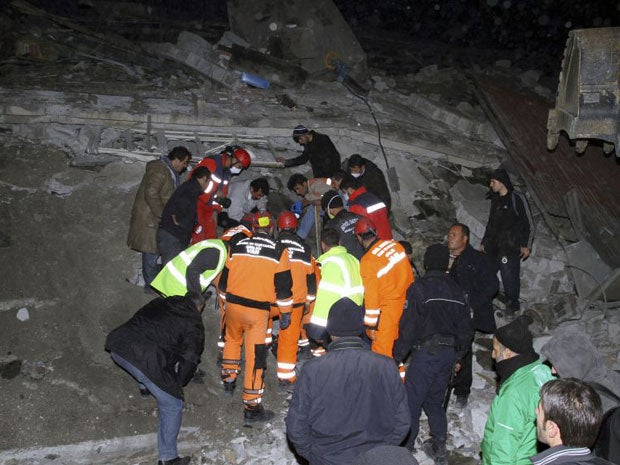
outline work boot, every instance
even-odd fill
[[[306,361],[312,359],[313,357],[312,353],[309,346],[305,346],[299,348],[297,357],[298,361]]]
[[[158,465],[186,465],[190,463],[191,458],[188,456],[184,457],[176,457],[175,459],[164,461],[160,460],[158,461]]]
[[[468,395],[466,394],[462,394],[464,395],[457,395],[456,398],[456,406],[460,408],[464,408],[467,406],[468,402]]]
[[[223,384],[224,390],[224,394],[228,396],[233,396],[235,388],[236,388],[236,380],[233,380],[229,381],[224,381]]]
[[[423,442],[421,448],[426,454],[428,456],[434,461],[436,465],[447,465],[447,451],[446,447],[445,442],[440,442],[435,440],[434,438],[430,438]]]
[[[204,384],[204,379],[206,375],[205,371],[201,369],[197,369],[191,381],[194,383],[199,384]]]
[[[280,380],[279,383],[279,389],[283,392],[288,394],[292,394],[294,390],[294,383],[287,381]]]
[[[263,422],[268,421],[274,418],[274,413],[269,410],[265,410],[263,406],[259,405],[258,407],[244,409],[244,419],[246,423]]]

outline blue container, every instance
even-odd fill
[[[259,76],[243,72],[241,76],[241,81],[251,86],[264,89],[268,89],[270,85],[269,81]]]

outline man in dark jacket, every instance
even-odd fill
[[[514,190],[508,174],[505,169],[496,169],[489,177],[489,184],[492,192],[491,197],[491,206],[488,223],[481,243],[480,250],[488,254],[492,261],[495,271],[499,269],[506,298],[506,314],[510,316],[520,309],[519,297],[520,293],[520,261],[528,258],[530,254],[533,240],[533,223],[530,209],[527,200],[523,194]]]
[[[380,170],[376,164],[358,154],[354,154],[349,157],[348,164],[348,172],[360,181],[361,185],[381,199],[386,206],[388,213],[391,211],[391,197],[384,173]]]
[[[423,443],[422,448],[438,465],[447,465],[446,441],[447,437],[447,419],[442,404],[454,364],[469,346],[473,337],[469,310],[464,292],[446,273],[449,260],[449,252],[446,246],[438,244],[428,247],[424,256],[425,275],[409,287],[405,306],[399,325],[399,336],[393,347],[394,359],[402,363],[411,352],[411,359],[406,374],[405,384],[410,409],[412,428],[406,447],[413,451],[419,430],[419,419],[423,408],[427,416],[432,437]]]
[[[354,232],[354,226],[361,217],[344,209],[344,202],[339,193],[335,190],[330,190],[323,195],[322,200],[322,207],[329,219],[324,228],[332,228],[338,231],[340,238],[339,245],[344,246],[349,254],[360,260],[364,252],[364,250],[357,239]]]
[[[595,441],[601,422],[602,414],[600,398],[594,389],[587,384],[573,378],[567,379],[554,379],[544,384],[540,390],[540,401],[536,408],[536,417],[537,437],[539,441],[550,446],[547,450],[530,458],[533,465],[611,465],[613,463],[593,455],[589,449]]]
[[[342,298],[333,305],[329,313],[326,329],[333,339],[326,355],[306,362],[296,384],[286,421],[288,435],[298,453],[307,459],[311,465],[350,465],[361,454],[379,445],[399,445],[409,431],[409,416],[404,388],[394,361],[387,357],[370,351],[369,346],[358,336],[364,332],[364,309],[347,298]]]
[[[499,283],[488,256],[474,249],[469,243],[470,232],[468,226],[461,223],[456,223],[449,229],[447,243],[450,254],[449,274],[457,282],[466,293],[469,305],[473,314],[472,324],[474,329],[486,333],[493,333],[496,328],[492,300],[498,290]],[[472,383],[472,352],[470,346],[465,356],[459,363],[459,370],[452,386],[457,397],[457,405],[461,407],[466,406]]]
[[[164,208],[157,234],[157,245],[162,258],[162,265],[164,265],[189,246],[192,232],[197,221],[197,205],[198,199],[203,192],[210,179],[211,173],[206,167],[199,167],[194,170],[191,178],[180,186],[173,194]]]
[[[331,178],[334,172],[340,168],[340,155],[332,142],[328,136],[309,130],[304,125],[299,125],[294,128],[293,135],[293,139],[298,143],[304,147],[303,153],[297,157],[290,159],[279,157],[276,160],[283,163],[285,167],[292,167],[301,165],[305,163],[310,162],[313,172],[313,178]]]
[[[142,308],[128,321],[111,332],[106,339],[105,349],[110,352],[113,360],[130,374],[147,390],[156,398],[159,414],[158,437],[159,465],[186,465],[191,461],[189,457],[179,458],[177,448],[177,437],[181,426],[183,402],[183,388],[191,379],[200,361],[200,356],[204,347],[204,328],[201,317],[204,301],[200,295],[188,295],[154,299]]]

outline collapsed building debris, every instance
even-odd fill
[[[172,145],[186,145],[197,159],[233,141],[251,150],[254,164],[239,179],[266,177],[273,189],[268,202],[275,211],[288,207],[293,196],[286,188],[286,177],[307,167],[283,170],[275,156],[292,156],[300,150],[291,137],[292,128],[299,123],[328,134],[345,158],[357,152],[387,171],[384,154],[393,170],[394,222],[399,233],[412,242],[416,263],[429,243],[441,242],[454,219],[470,224],[474,247],[482,237],[488,216],[486,171],[513,156],[512,142],[480,106],[460,56],[449,61],[447,49],[440,49],[442,66],[428,62],[430,50],[372,36],[369,42],[386,44],[411,60],[402,75],[376,68],[371,71],[374,87],[360,98],[339,82],[337,73],[326,69],[324,49],[301,58],[270,37],[271,22],[276,21],[275,34],[290,35],[307,47],[319,36],[338,31],[320,2],[308,10],[295,3],[279,17],[256,5],[264,13],[246,16],[258,38],[243,40],[229,31],[219,39],[212,28],[185,30],[189,23],[180,21],[160,32],[149,26],[148,13],[141,4],[96,2],[95,9],[110,8],[143,18],[140,43],[40,10],[35,15],[19,0],[2,19],[4,25],[18,19],[20,33],[4,39],[0,78],[0,218],[0,267],[3,277],[0,324],[6,337],[0,338],[1,415],[21,427],[1,429],[0,461],[18,465],[104,463],[112,465],[154,463],[154,403],[139,398],[135,384],[115,368],[103,348],[104,336],[149,299],[135,284],[141,258],[125,246],[130,207],[147,162],[167,152]],[[512,163],[511,174],[523,176],[518,185],[537,203],[535,253],[522,265],[523,298],[535,315],[537,332],[546,336],[559,325],[582,325],[616,370],[620,324],[614,306],[620,298],[611,256],[592,245],[608,231],[594,231],[592,204],[582,204],[585,192],[568,201],[541,194],[540,186],[567,167],[540,168],[540,159],[550,164],[549,155],[537,149]],[[212,298],[204,313],[207,345],[203,356],[204,384],[189,383],[180,450],[207,464],[299,464],[287,444],[284,423],[287,395],[278,391],[273,357],[269,356],[265,401],[279,415],[266,428],[246,428],[237,414],[239,399],[222,399],[215,358],[219,316]],[[462,410],[450,404],[450,464],[474,464],[495,385],[489,335],[478,335],[474,345],[474,384],[469,406]],[[516,69],[505,61],[482,71],[499,83],[514,75],[523,86],[535,86],[538,96],[545,94],[535,72]],[[339,50],[332,58],[363,83],[369,57],[354,46],[350,55]],[[241,85],[240,72],[253,72],[274,84],[268,91]],[[400,65],[399,57],[375,56],[373,63]],[[609,178],[618,171],[609,167],[604,187],[614,192]],[[420,451],[415,455],[422,465],[431,463]],[[231,8],[252,7],[251,2],[237,2]],[[308,21],[320,21],[324,29],[314,29]],[[517,95],[514,110],[526,100]],[[544,219],[559,214],[551,226]],[[498,311],[498,325],[507,322]]]

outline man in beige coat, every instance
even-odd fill
[[[174,191],[180,183],[179,175],[186,169],[192,154],[184,147],[177,146],[165,157],[148,162],[146,166],[146,172],[138,189],[134,202],[131,217],[127,243],[130,248],[142,253],[142,269],[145,285],[145,292],[150,292],[150,284],[159,271],[160,267],[157,263],[159,253],[157,248],[156,235],[164,207]]]

